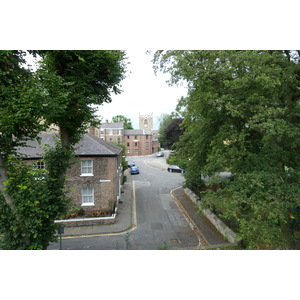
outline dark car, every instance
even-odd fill
[[[134,166],[135,166],[135,162],[133,161],[129,161],[127,162],[128,164],[129,169],[130,168]]]
[[[139,174],[140,173],[138,167],[136,166],[132,166],[130,172],[132,174]]]
[[[163,157],[164,155],[164,153],[162,152],[158,152],[156,155],[156,157]]]
[[[184,169],[176,165],[169,165],[167,170],[169,171],[167,172],[172,172],[183,173],[184,171]]]

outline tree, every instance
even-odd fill
[[[210,176],[211,180],[206,185],[219,184],[223,187],[216,191],[207,191],[203,200],[203,206],[216,209],[223,218],[237,221],[239,225],[238,233],[245,247],[254,249],[263,247],[280,248],[296,248],[294,231],[299,225],[300,189],[299,185],[300,173],[300,132],[299,128],[300,114],[299,98],[300,94],[300,78],[299,51],[169,51],[165,52],[159,51],[154,56],[155,68],[171,74],[171,82],[175,84],[182,80],[187,80],[189,89],[188,96],[180,101],[179,106],[183,111],[185,131],[179,142],[178,151],[185,160],[186,171],[185,176],[187,184],[199,187],[204,184],[201,176]],[[216,175],[225,170],[229,171],[234,175],[221,182]]]
[[[132,123],[130,118],[126,118],[125,116],[121,115],[117,115],[112,118],[112,122],[115,123],[124,122],[124,129],[133,129]]]
[[[170,114],[162,114],[159,118],[159,136],[158,138],[160,145],[166,148],[167,148],[167,146],[165,142],[165,136],[164,132],[167,127],[172,123],[172,115]]]
[[[43,62],[35,75],[22,67],[24,52],[18,51],[0,51],[2,93],[0,108],[0,133],[0,173],[1,177],[0,186],[0,217],[2,240],[2,247],[9,249],[45,249],[51,241],[55,240],[55,231],[54,220],[66,209],[68,201],[64,187],[65,174],[72,156],[73,146],[80,138],[86,127],[94,118],[94,110],[91,105],[111,101],[110,93],[119,93],[118,85],[123,78],[125,73],[124,52],[120,51],[30,51],[43,57]],[[36,137],[39,132],[51,124],[57,124],[60,129],[60,139],[55,148],[47,150],[44,158],[47,168],[43,174],[43,180],[39,180],[39,171],[26,166],[15,157],[15,147],[20,145],[20,141]]]
[[[95,118],[95,109],[91,105],[98,105],[111,102],[111,93],[117,94],[121,92],[119,85],[124,76],[126,66],[124,62],[125,58],[125,52],[121,51],[105,51],[38,51],[37,53],[43,57],[43,63],[40,70],[41,78],[45,83],[50,99],[57,97],[58,94],[63,95],[67,95],[59,104],[58,111],[54,110],[48,115],[47,122],[58,125],[60,129],[60,137],[62,142],[62,146],[67,149],[70,145],[76,143],[79,139],[81,134],[85,131],[87,126],[92,125]],[[52,74],[62,80],[60,84],[53,85],[53,76],[47,77]]]
[[[164,139],[164,144],[167,149],[172,149],[176,147],[176,143],[179,142],[180,137],[183,133],[183,130],[180,125],[182,123],[183,119],[181,118],[174,118],[170,124],[166,127],[163,133]]]

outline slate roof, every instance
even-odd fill
[[[75,155],[80,156],[117,156],[122,150],[121,148],[110,143],[104,141],[94,136],[87,133],[88,134],[84,134],[80,141],[75,145]],[[57,134],[48,132],[47,133],[43,133],[39,135],[41,140],[40,144],[36,139],[31,141],[26,142],[28,147],[20,147],[16,150],[23,156],[28,159],[38,158],[42,158],[44,152],[43,145],[47,144],[51,147],[54,147],[55,143],[55,138],[58,138]]]
[[[100,128],[103,129],[123,129],[124,127],[124,123],[122,122],[118,122],[120,123],[104,123],[100,125]]]
[[[139,129],[137,130],[124,130],[124,135],[151,135],[151,133],[145,130],[141,130]]]

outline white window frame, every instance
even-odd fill
[[[83,187],[81,191],[82,195],[82,202],[81,206],[94,206],[94,188],[89,187],[85,187],[84,189]]]
[[[33,164],[33,171],[36,171],[45,170],[45,165],[44,161],[38,161],[34,163]],[[34,177],[36,181],[37,180],[44,180],[45,178],[46,172],[39,172],[41,176],[38,177]]]
[[[93,173],[93,160],[89,159],[85,160],[81,160],[81,176],[94,176]],[[91,162],[91,165],[86,166],[82,165],[85,163],[84,162]],[[89,172],[90,171],[92,172]]]

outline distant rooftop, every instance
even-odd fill
[[[101,124],[100,127],[102,129],[124,129],[124,124],[123,122],[115,123],[106,123],[108,122]]]
[[[138,130],[132,129],[134,130],[124,130],[124,135],[151,135],[151,133],[145,130],[137,129]]]
[[[110,143],[104,141],[92,135],[88,134],[84,134],[80,141],[75,145],[75,155],[80,156],[117,156],[122,150],[121,148]],[[55,147],[55,141],[58,137],[57,133],[51,132],[39,134],[41,140],[40,144],[37,140],[27,141],[26,143],[28,147],[20,147],[16,150],[27,158],[35,159],[44,157],[43,156],[44,151],[43,147],[46,143],[51,147]]]

